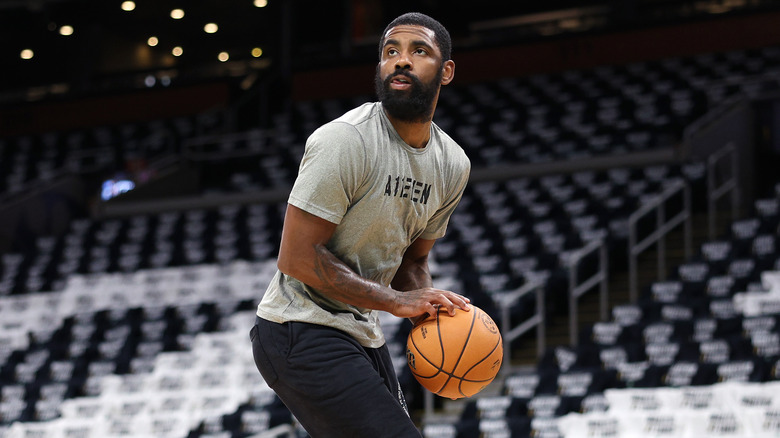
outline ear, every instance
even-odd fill
[[[450,83],[454,79],[455,69],[455,64],[453,60],[448,60],[444,62],[441,83],[442,85],[446,85]]]

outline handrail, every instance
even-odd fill
[[[729,193],[731,194],[730,200],[731,206],[731,219],[734,220],[737,216],[737,209],[740,202],[740,189],[738,181],[738,157],[736,148],[732,142],[728,142],[724,147],[707,157],[707,197],[708,219],[708,234],[710,239],[715,239],[716,216],[717,216],[716,202],[722,197]],[[720,186],[716,186],[715,175],[716,177],[716,167],[720,161],[725,158],[730,158],[731,175]]]
[[[530,330],[537,326],[537,354],[539,358],[543,355],[545,348],[545,308],[543,284],[537,281],[533,281],[523,285],[520,288],[494,296],[494,301],[500,307],[501,329],[504,346],[504,355],[511,351],[511,342]],[[526,320],[515,327],[511,327],[510,314],[511,307],[521,298],[531,292],[535,292],[536,296],[536,309],[533,315]],[[503,366],[502,373],[508,372],[508,368]]]
[[[578,343],[579,322],[578,321],[578,299],[598,283],[600,287],[600,317],[602,321],[608,319],[608,260],[606,246],[602,239],[592,241],[585,246],[574,253],[570,258],[568,262],[569,276],[569,326],[570,344],[575,347]],[[578,284],[578,269],[582,260],[589,254],[599,251],[599,269],[595,274]]]
[[[690,188],[682,179],[676,179],[660,194],[654,199],[643,205],[636,211],[630,215],[628,220],[629,232],[628,252],[629,258],[629,291],[631,301],[635,303],[638,298],[637,261],[638,255],[657,242],[658,264],[658,271],[659,279],[663,279],[665,275],[665,255],[666,251],[664,237],[673,229],[684,222],[685,241],[684,242],[686,259],[691,257],[691,201]],[[656,229],[641,241],[637,242],[637,233],[636,226],[639,219],[656,210]],[[665,202],[680,192],[683,192],[684,204],[681,211],[665,222]]]
[[[730,111],[740,104],[744,103],[746,99],[745,95],[739,93],[726,98],[720,103],[695,120],[686,127],[683,132],[683,139],[689,139],[694,136],[697,132],[704,130],[706,126],[715,123],[726,113]]]

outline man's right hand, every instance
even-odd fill
[[[409,318],[414,324],[427,317],[436,314],[439,308],[444,308],[450,316],[454,316],[457,307],[465,311],[470,311],[469,298],[453,292],[431,287],[407,291],[398,292],[391,313],[396,316],[404,318]]]

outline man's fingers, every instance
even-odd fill
[[[444,308],[450,316],[454,316],[457,308],[467,311],[471,311],[470,299],[454,292],[432,288],[425,288],[416,291],[412,291],[404,293],[408,299],[399,300],[397,307],[393,313],[394,315],[404,317],[419,317],[427,314],[432,316],[437,314],[439,308]]]
[[[450,316],[454,316],[457,308],[459,308],[465,311],[470,311],[469,299],[458,294],[451,292],[443,294],[439,297],[441,305],[445,307],[447,311]]]
[[[465,311],[469,311],[470,310],[470,306],[469,305],[470,301],[468,298],[458,294],[453,293],[451,298],[450,301],[452,301],[454,305],[456,305],[460,308]]]

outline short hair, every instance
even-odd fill
[[[379,44],[379,53],[380,59],[382,53],[385,36],[391,28],[401,25],[414,25],[424,27],[433,31],[435,40],[442,55],[442,61],[446,61],[451,59],[452,44],[450,35],[447,29],[438,21],[427,15],[416,12],[408,12],[396,18],[387,25],[382,34]]]

